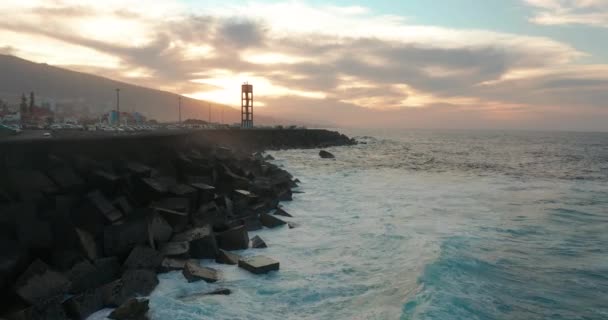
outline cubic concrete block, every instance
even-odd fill
[[[160,248],[160,253],[164,255],[165,256],[173,256],[171,257],[179,256],[183,257],[188,256],[190,249],[190,247],[189,242],[185,241],[181,241],[183,242],[170,242],[163,244]]]
[[[234,250],[247,249],[249,246],[249,238],[247,228],[243,225],[241,225],[222,232],[216,233],[217,244],[220,249],[229,250]]]
[[[260,236],[257,235],[251,239],[251,244],[252,248],[267,248],[267,244],[265,242]]]
[[[45,263],[40,260],[35,260],[19,277],[15,284],[16,292],[20,297],[31,305],[40,305],[51,299],[63,296],[70,289],[70,281],[63,275],[50,269]]]
[[[202,227],[191,229],[178,234],[174,235],[171,241],[176,242],[180,242],[185,241],[190,243],[190,257],[198,259],[214,259],[217,253],[217,244],[214,236],[211,227],[207,225]]]
[[[273,259],[263,256],[252,256],[254,257],[243,258],[239,260],[238,265],[242,268],[255,274],[262,274],[267,273],[271,271],[275,271],[279,270],[279,262]]]
[[[287,224],[286,223],[286,222],[269,214],[263,213],[261,214],[260,215],[260,221],[265,227],[269,228],[273,228]]]
[[[163,260],[163,256],[157,251],[151,248],[142,246],[136,246],[131,252],[125,261],[123,265],[124,269],[144,269],[155,270],[159,267]]]
[[[223,250],[220,249],[215,259],[216,262],[219,263],[223,264],[234,265],[238,264],[240,257],[239,255]]]
[[[192,262],[187,262],[182,272],[184,276],[189,282],[193,282],[203,280],[210,283],[217,282],[219,279],[219,274],[217,270],[210,268],[201,266],[196,263]]]

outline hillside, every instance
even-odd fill
[[[12,104],[17,104],[22,93],[35,92],[37,97],[41,100],[51,99],[59,103],[64,101],[77,102],[77,105],[84,106],[97,113],[105,112],[114,108],[116,101],[115,88],[121,88],[120,99],[121,109],[127,111],[137,110],[148,117],[162,121],[176,121],[178,118],[176,94],[164,91],[156,90],[89,74],[64,69],[44,64],[35,63],[9,55],[0,55],[0,98]],[[182,97],[182,119],[193,118],[207,119],[209,102]],[[212,103],[212,121],[219,121],[222,109],[224,109],[224,123],[240,122],[240,113],[237,109]],[[278,122],[268,117],[256,117],[256,123],[272,124]]]

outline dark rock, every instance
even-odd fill
[[[254,257],[243,258],[239,260],[238,265],[242,268],[255,274],[260,274],[267,273],[271,271],[279,270],[279,262],[270,258],[263,256],[252,256]]]
[[[330,159],[334,159],[335,157],[334,155],[324,150],[322,150],[319,152],[319,156],[322,158]]]
[[[173,230],[173,232],[180,232],[184,231],[188,224],[189,220],[189,216],[187,213],[158,207],[153,208],[153,210],[161,215],[169,224]]]
[[[294,222],[288,222],[288,225],[289,229],[293,229],[299,227],[299,224],[298,224]]]
[[[54,168],[49,171],[48,174],[50,178],[61,190],[65,192],[76,191],[81,190],[84,186],[84,182],[71,168],[67,167],[57,167],[59,168]]]
[[[125,271],[120,279],[107,284],[102,287],[102,292],[104,299],[104,305],[109,306],[119,306],[131,298],[138,296],[147,296],[155,289],[159,282],[156,274],[154,271],[141,269],[139,270],[129,270]]]
[[[215,259],[216,262],[219,263],[223,264],[234,265],[238,264],[238,260],[240,259],[240,256],[236,254],[223,250],[220,249]]]
[[[51,299],[55,299],[62,296],[67,293],[70,287],[70,281],[63,275],[50,269],[45,263],[40,260],[35,260],[21,275],[17,280],[15,286],[16,292],[20,297],[31,305],[40,305]]]
[[[265,242],[260,236],[257,235],[251,239],[252,247],[253,248],[267,248],[267,244]]]
[[[93,236],[88,232],[84,230],[76,228],[76,232],[78,240],[78,244],[88,259],[93,260],[97,259],[99,256],[98,244]]]
[[[210,226],[205,226],[188,230],[184,232],[174,235],[172,239],[173,242],[179,242],[186,241],[190,243],[190,257],[198,259],[210,259],[215,258],[217,251],[217,244]]]
[[[147,166],[140,163],[132,162],[131,162],[127,164],[126,169],[128,173],[136,177],[141,178],[148,178],[151,176],[152,170],[151,168]]]
[[[275,160],[275,158],[271,155],[266,155],[264,158],[264,160],[268,161]]]
[[[188,213],[190,209],[190,204],[188,199],[186,198],[170,197],[172,198],[164,198],[151,204],[151,207],[156,208],[168,209],[174,211],[182,212],[184,213]]]
[[[197,293],[180,296],[179,299],[183,301],[189,301],[196,300],[203,297],[213,295],[229,295],[231,294],[231,290],[227,288],[220,288],[207,292]]]
[[[116,194],[123,182],[122,178],[112,173],[100,170],[93,172],[90,185],[94,185],[104,192],[106,194],[111,195]]]
[[[116,279],[119,275],[120,269],[120,265],[119,261],[117,257],[104,257],[106,258],[101,258],[94,261],[94,264],[98,271],[97,275],[101,284],[106,284]]]
[[[245,226],[241,225],[219,233],[216,233],[216,238],[218,247],[225,250],[232,250],[247,249],[249,246],[249,238],[247,230]]]
[[[148,233],[151,247],[156,247],[157,244],[162,244],[166,242],[170,239],[173,232],[173,228],[159,213],[155,213],[148,218]]]
[[[160,269],[161,272],[167,272],[180,270],[184,269],[186,263],[189,262],[198,263],[197,260],[192,259],[174,258],[165,258],[161,264]]]
[[[153,249],[146,247],[140,246],[136,246],[131,252],[125,261],[123,267],[127,269],[143,269],[156,270],[160,265],[163,260],[163,256],[157,251]]]
[[[104,252],[106,256],[122,256],[126,255],[137,245],[146,243],[148,240],[148,231],[146,219],[138,219],[140,220],[128,221],[123,224],[110,226],[109,226],[104,229]]]
[[[260,215],[260,220],[262,224],[263,225],[268,228],[273,228],[287,224],[286,223],[286,222],[269,214],[263,213],[261,214]]]
[[[103,296],[103,292],[100,288],[96,288],[87,290],[81,293],[70,297],[62,303],[68,316],[74,319],[86,319],[90,315],[104,308]]]
[[[189,242],[185,241],[181,242],[172,242],[166,243],[160,247],[160,253],[164,255],[165,256],[182,256],[180,257],[188,256],[190,249],[190,247]]]
[[[217,270],[210,268],[201,266],[194,262],[187,262],[182,272],[185,278],[190,282],[194,282],[202,280],[211,283],[215,282],[219,280],[219,274]]]
[[[282,208],[278,208],[274,213],[274,215],[276,215],[288,217],[293,217],[292,215],[287,212],[283,209]]]
[[[127,301],[114,310],[107,318],[119,320],[142,320],[147,319],[147,313],[149,309],[149,299],[143,299],[139,300],[134,298],[132,298]]]
[[[122,212],[123,216],[130,216],[133,212],[133,208],[127,199],[123,196],[116,198],[113,202],[114,207],[118,208],[121,212]]]
[[[248,232],[249,231],[254,231],[259,230],[263,228],[263,226],[259,218],[260,217],[256,215],[254,216],[249,217],[242,219],[242,220]]]
[[[283,201],[292,201],[293,199],[293,194],[291,190],[290,189],[287,189],[280,191],[278,195],[278,200]]]
[[[86,196],[92,208],[98,213],[104,216],[110,223],[114,223],[122,218],[121,212],[112,205],[105,197],[100,191],[93,191]]]
[[[226,215],[224,211],[220,209],[216,203],[212,201],[204,204],[199,208],[199,210],[192,215],[192,221],[195,226],[203,226],[209,224],[213,224],[213,225],[224,222],[226,219]]]
[[[88,261],[81,261],[73,266],[71,270],[67,274],[68,279],[70,280],[71,284],[69,292],[74,294],[90,289],[94,288],[103,284],[103,279],[100,279],[99,274],[99,270],[92,264]]]

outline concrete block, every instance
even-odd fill
[[[242,268],[255,274],[262,274],[267,273],[271,271],[279,271],[279,262],[273,259],[263,256],[252,256],[254,257],[243,258],[239,260],[238,265]]]
[[[193,282],[203,280],[210,283],[217,282],[219,279],[219,273],[217,270],[210,268],[201,266],[196,263],[192,262],[187,262],[182,272],[184,276],[189,282]]]

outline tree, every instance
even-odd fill
[[[27,110],[28,104],[26,95],[23,93],[21,97],[20,110],[20,111],[22,114],[26,114],[27,112]]]
[[[30,91],[30,99],[29,103],[30,101],[29,107],[30,111],[33,111],[33,108],[35,104],[35,98],[33,90],[31,93]]]

